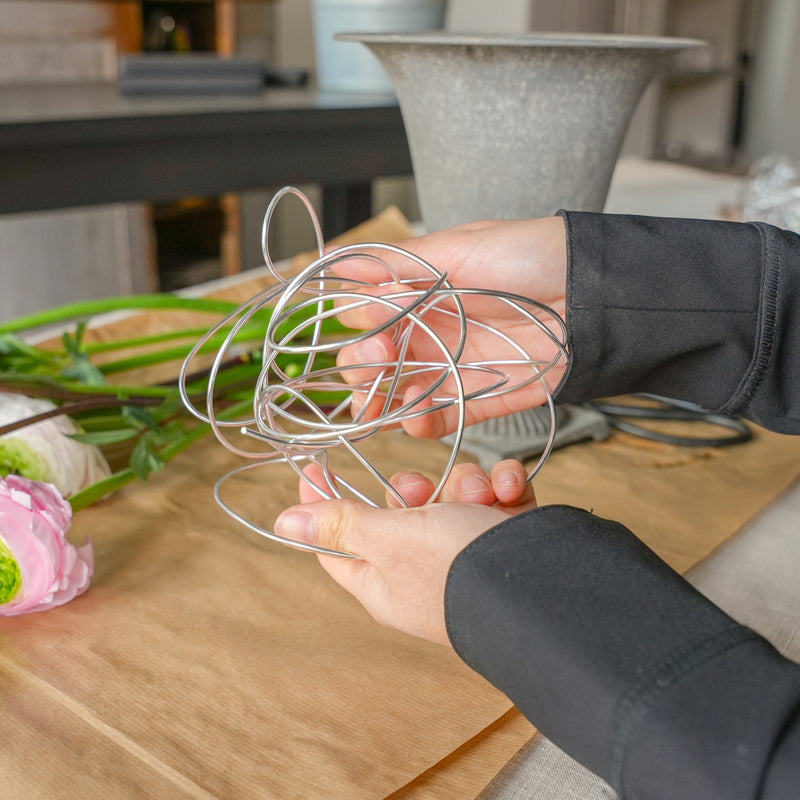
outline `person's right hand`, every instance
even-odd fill
[[[487,221],[471,223],[403,242],[398,246],[417,255],[446,275],[455,288],[478,288],[508,292],[537,300],[564,317],[567,261],[564,223],[559,216],[523,221]],[[514,338],[533,356],[548,362],[557,350],[544,334],[505,305],[480,296],[463,296],[466,316]],[[352,384],[376,375],[376,370],[357,366],[394,361],[398,354],[390,334],[383,332],[341,350],[338,359],[344,379]],[[546,399],[541,385],[536,382],[515,392],[468,403],[466,425],[540,405]],[[492,363],[511,354],[497,337],[475,326],[469,326],[469,339],[461,361]],[[439,438],[457,427],[457,408],[452,407],[433,414],[423,415],[402,423],[407,432],[418,437]],[[376,283],[387,281],[385,269],[367,259],[352,259],[335,268],[344,277]],[[414,331],[405,360],[443,362],[441,349],[421,330]],[[340,316],[349,327],[370,329],[393,313],[375,304]],[[451,348],[457,338],[457,323],[454,317],[434,312],[427,313],[424,319]],[[379,253],[396,271],[401,280],[431,277],[423,268],[409,259]],[[436,376],[422,374],[403,389],[403,402],[413,401]],[[563,364],[548,373],[547,382],[553,390],[564,374]],[[365,415],[369,419],[377,414],[381,403],[376,398]],[[531,372],[517,366],[509,370],[513,380]],[[464,372],[465,386],[478,378]],[[397,285],[380,290],[383,295],[397,290]],[[489,380],[485,374],[478,379],[483,385]],[[357,412],[360,395],[356,395],[354,405]]]

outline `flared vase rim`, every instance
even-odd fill
[[[626,34],[593,34],[557,32],[541,32],[518,34],[479,34],[438,31],[430,31],[395,33],[355,32],[343,32],[335,35],[335,40],[358,42],[366,44],[400,44],[417,45],[515,47],[521,48],[550,47],[557,48],[636,49],[674,51],[708,46],[707,42],[697,39],[662,36],[642,36]]]

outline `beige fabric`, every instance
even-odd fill
[[[796,482],[709,557],[690,570],[687,576],[692,583],[739,622],[756,630],[788,658],[800,662],[800,515],[800,480]]]
[[[614,800],[619,797],[608,784],[573,760],[546,738],[537,733],[492,780],[476,800],[565,800]]]

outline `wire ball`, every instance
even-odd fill
[[[437,500],[458,457],[470,403],[507,394],[539,383],[550,413],[550,437],[527,478],[528,482],[538,473],[552,450],[556,429],[555,405],[546,375],[557,365],[569,365],[565,323],[555,311],[531,299],[511,293],[453,286],[446,275],[418,256],[391,244],[376,243],[349,245],[325,252],[321,227],[309,199],[295,187],[285,187],[275,194],[267,209],[262,226],[262,253],[275,285],[255,295],[212,327],[194,346],[181,367],[179,385],[182,401],[192,415],[210,426],[219,443],[249,462],[221,476],[214,487],[215,500],[228,515],[261,536],[297,549],[327,555],[354,558],[352,554],[284,538],[246,518],[223,498],[222,487],[232,478],[258,466],[286,464],[319,495],[328,499],[350,496],[378,508],[378,504],[339,474],[331,463],[330,453],[346,452],[402,507],[409,504],[358,445],[373,435],[423,415],[453,410],[457,418],[456,430],[449,438],[450,454],[427,504]],[[237,338],[248,323],[266,308],[270,310],[261,348],[262,365],[253,393],[252,414],[235,420],[224,418],[215,404],[215,386],[225,363],[237,349]],[[297,197],[306,207],[316,234],[318,258],[296,275],[289,278],[278,270],[269,252],[269,235],[276,207],[287,194]],[[537,346],[548,353],[536,358],[509,334],[468,316],[464,303],[494,304],[537,336]],[[392,337],[397,358],[347,367],[335,365],[337,351],[383,332]],[[204,410],[195,405],[186,386],[191,364],[214,337],[229,328],[210,365]],[[370,328],[326,330],[340,314],[370,312],[381,321]],[[492,360],[466,361],[471,334],[496,340]],[[341,276],[353,259],[368,263],[386,277],[376,283]],[[415,278],[403,278],[389,261],[410,263]],[[311,481],[302,468],[316,463],[325,486]],[[410,357],[424,339],[424,350],[434,354],[422,361]],[[249,450],[228,434],[234,430],[255,446]],[[426,387],[404,399],[409,384]],[[449,329],[447,338],[438,329]]]

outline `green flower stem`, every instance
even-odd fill
[[[119,350],[150,346],[166,342],[185,339],[192,339],[191,345],[185,349],[187,353],[200,337],[207,332],[208,328],[185,328],[153,335],[126,339],[119,339],[111,341],[82,343],[81,348],[82,352],[91,355]],[[255,341],[262,341],[268,319],[255,323],[247,323],[237,334],[237,342],[250,340]],[[232,326],[227,324],[208,341],[222,342]]]
[[[196,343],[195,342],[138,355],[99,365],[99,370],[106,375],[154,365],[154,364],[183,359],[187,356]],[[254,326],[251,331],[247,331],[243,328],[236,340],[238,344],[248,340],[260,345],[263,340],[264,328],[260,327],[256,330]],[[198,353],[216,352],[224,339],[228,331],[223,331],[212,337],[199,349]]]
[[[11,333],[0,334],[0,354],[7,359],[19,359],[23,357],[38,363],[49,364],[54,362],[59,363],[65,354],[64,351],[50,350],[45,350],[28,343]]]
[[[88,355],[92,355],[117,350],[150,346],[180,339],[191,338],[195,340],[206,333],[207,328],[192,328],[180,329],[152,335],[125,339],[117,339],[108,341],[86,342],[82,343],[81,350]]]
[[[109,494],[136,480],[137,476],[134,470],[128,467],[90,486],[73,496],[69,501],[74,512],[91,505]],[[201,423],[161,449],[158,454],[161,461],[166,462],[201,439],[211,431],[210,426]],[[252,401],[247,400],[236,404],[219,413],[218,417],[223,420],[236,418],[242,411],[246,410],[252,405]]]
[[[110,430],[117,430],[128,426],[129,424],[125,417],[120,413],[108,413],[102,415],[92,414],[84,415],[76,414],[75,418],[82,430],[86,433]]]
[[[91,300],[86,300],[60,306],[31,314],[0,324],[0,333],[23,331],[117,310],[131,311],[159,309],[182,310],[227,314],[236,309],[239,304],[234,302],[209,298],[191,298],[168,294],[144,294]]]
[[[74,512],[91,505],[106,496],[134,481],[137,477],[133,470],[129,467],[121,470],[102,480],[93,484],[72,496],[69,501]]]
[[[28,375],[4,375],[0,372],[0,391],[4,391],[20,393],[57,400],[75,399],[86,396],[95,396],[121,400],[150,397],[166,397],[174,392],[174,385],[155,385],[151,386],[139,385],[134,386],[118,385],[91,386],[75,381],[54,378],[50,376]]]
[[[179,346],[163,349],[153,353],[142,354],[99,365],[98,369],[105,375],[113,374],[151,366],[160,363],[184,359],[194,344]],[[205,352],[211,350],[209,346],[201,348],[200,352]]]

